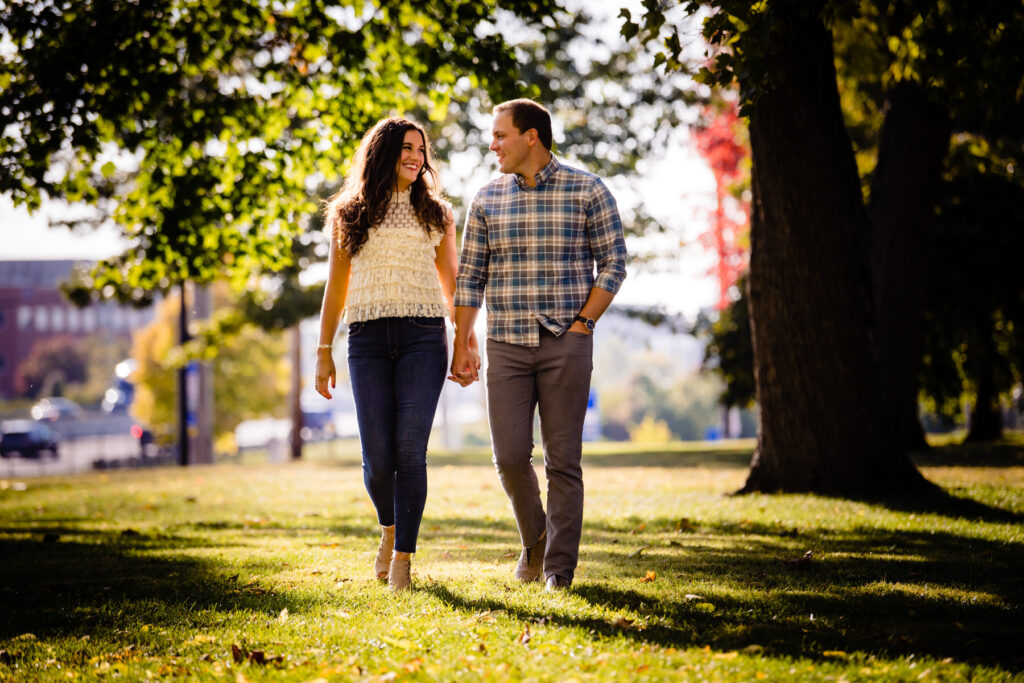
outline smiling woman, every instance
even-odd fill
[[[405,590],[411,586],[410,558],[414,554],[426,497],[426,448],[448,361],[444,315],[452,315],[456,265],[455,224],[450,205],[441,198],[439,176],[433,165],[428,138],[422,126],[399,116],[380,121],[364,135],[343,187],[326,206],[326,227],[331,236],[328,277],[323,300],[316,367],[316,392],[330,400],[337,376],[331,350],[343,309],[348,328],[348,363],[362,448],[364,482],[383,532],[373,569],[378,580],[387,580],[392,590]]]

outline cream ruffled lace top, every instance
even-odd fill
[[[444,235],[440,232],[426,233],[415,213],[407,191],[394,194],[383,222],[369,230],[367,239],[357,255],[352,258],[344,321],[351,323],[387,317],[444,317],[449,313],[435,266],[436,249]]]

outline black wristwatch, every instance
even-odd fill
[[[583,323],[587,327],[588,331],[593,332],[596,322],[594,319],[588,318],[578,314],[575,317],[574,321],[578,321]]]

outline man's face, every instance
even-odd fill
[[[495,116],[492,128],[492,141],[489,147],[497,156],[499,164],[499,170],[503,173],[522,173],[529,155],[531,148],[528,137],[525,132],[521,132],[513,125],[511,112],[504,111]]]

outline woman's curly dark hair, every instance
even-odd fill
[[[417,178],[410,187],[410,202],[426,232],[444,231],[448,210],[440,198],[440,177],[433,165],[433,157],[427,134],[419,124],[402,117],[391,117],[379,121],[364,135],[352,161],[350,170],[340,190],[328,200],[326,207],[326,230],[350,256],[355,256],[367,240],[369,229],[381,223],[385,216],[394,191],[397,165],[400,159],[405,135],[409,130],[416,130],[422,135],[425,152],[424,164]]]

